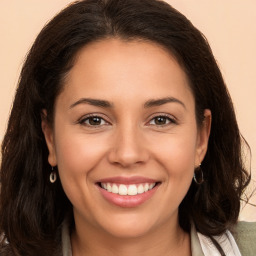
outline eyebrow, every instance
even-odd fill
[[[81,98],[70,106],[69,108],[71,109],[80,104],[87,104],[99,107],[108,108],[113,108],[114,104],[108,101],[104,100],[87,98]],[[145,102],[144,107],[144,108],[148,108],[152,107],[159,106],[169,103],[177,103],[181,105],[186,109],[186,108],[185,104],[181,101],[173,97],[164,97],[166,98],[155,99],[151,99]]]
[[[113,106],[113,104],[108,101],[104,100],[97,99],[85,98],[81,98],[70,106],[70,109],[75,107],[76,106],[80,104],[87,104],[99,107],[108,108],[112,108]]]
[[[144,105],[144,108],[148,108],[152,107],[159,106],[163,105],[167,103],[177,103],[181,105],[186,109],[186,107],[184,103],[176,98],[172,97],[164,97],[166,98],[155,99],[146,101]]]

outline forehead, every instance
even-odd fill
[[[167,96],[176,97],[184,97],[193,101],[193,97],[191,92],[186,74],[170,52],[157,44],[145,41],[125,41],[118,39],[107,39],[100,41],[91,43],[82,48],[77,55],[73,66],[66,78],[63,92],[68,98],[75,97],[95,97],[95,95],[99,98],[109,98],[108,100],[121,99],[134,100],[138,98],[145,101],[149,98],[162,98]]]

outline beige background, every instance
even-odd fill
[[[249,143],[252,150],[252,167],[251,165],[253,179],[256,180],[256,114],[256,74],[256,0],[213,0],[168,0],[168,2],[188,17],[193,23],[197,27],[203,32],[208,39],[221,69],[233,99],[241,132]],[[19,74],[24,57],[36,36],[45,23],[55,14],[72,1],[66,0],[11,0],[0,2],[0,81],[0,142],[3,137],[15,90]],[[256,221],[256,208],[248,205],[242,211],[240,217],[242,219]],[[256,204],[256,195],[250,202]]]

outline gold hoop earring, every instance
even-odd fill
[[[195,169],[193,178],[196,184],[201,185],[204,181],[203,172],[201,168],[201,164],[199,164],[199,166]]]
[[[51,183],[55,183],[57,179],[57,174],[53,167],[52,168],[52,172],[50,173],[50,177],[49,178]]]

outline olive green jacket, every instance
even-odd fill
[[[232,233],[235,239],[240,251],[242,256],[256,256],[256,222],[238,222]],[[197,233],[196,231],[192,229],[191,234],[191,242],[192,256],[204,256]]]
[[[242,255],[243,256],[256,256],[256,222],[239,222],[233,235],[236,241]]]

